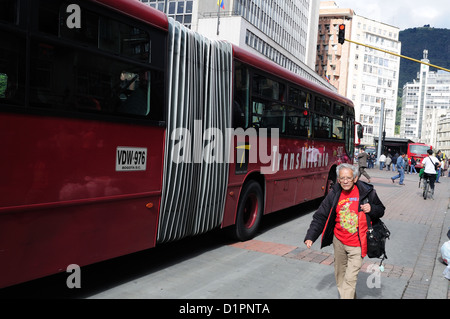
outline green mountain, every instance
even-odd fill
[[[423,51],[428,49],[428,57],[429,63],[443,68],[450,69],[450,29],[431,28],[427,25],[423,27],[411,28],[399,32],[399,40],[402,44],[401,53],[404,56],[415,59],[420,61],[423,57]],[[417,62],[406,59],[400,58],[400,68],[398,92],[398,98],[396,120],[396,133],[399,133],[401,113],[403,86],[408,82],[412,82],[416,78],[421,65]],[[432,67],[429,69],[434,71],[437,69]]]
[[[442,29],[425,26],[418,28],[410,28],[399,32],[399,40],[402,44],[401,53],[403,55],[420,61],[423,57],[423,51],[428,49],[428,55],[429,63],[435,65],[448,69],[450,69],[450,29]],[[403,85],[415,79],[420,68],[420,64],[416,62],[401,58],[399,80],[399,96],[401,96]],[[431,70],[436,70],[435,68],[431,68]]]

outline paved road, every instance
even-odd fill
[[[27,284],[0,290],[0,298],[17,297],[115,299],[166,299],[237,300],[249,299],[256,300],[279,299],[337,299],[338,295],[334,280],[333,251],[331,246],[321,250],[318,241],[307,251],[302,241],[318,203],[311,203],[264,217],[261,232],[251,241],[240,243],[231,242],[218,231],[83,268],[80,289],[68,289],[65,285],[68,274],[61,274]],[[450,299],[449,281],[442,276],[445,266],[439,259],[441,246],[447,239],[446,234],[450,223],[449,202],[450,178],[441,178],[441,183],[437,185],[434,200],[423,200],[420,195],[417,175],[406,175],[405,186],[392,183],[390,177],[396,173],[373,169],[368,171],[380,197],[387,208],[384,219],[392,234],[387,244],[388,258],[385,262],[385,271],[381,273],[374,268],[378,260],[365,258],[363,267],[360,273],[357,286],[357,297],[361,299]]]

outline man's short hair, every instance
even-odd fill
[[[348,169],[352,170],[353,174],[353,178],[354,178],[358,177],[359,171],[358,173],[358,168],[354,165],[346,163],[344,163],[337,166],[336,170],[337,178],[341,177],[340,176],[340,171],[343,169]]]
[[[432,149],[428,149],[427,152],[429,155],[432,155],[433,153]]]

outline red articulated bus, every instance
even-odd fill
[[[163,14],[137,1],[127,0],[8,0],[0,2],[0,138],[2,177],[0,187],[0,288],[65,271],[70,264],[82,266],[153,247],[159,244],[227,227],[239,241],[253,238],[263,215],[324,196],[336,177],[336,165],[352,161],[355,142],[354,108],[351,101],[263,59],[225,42],[210,40],[189,30]]]
[[[427,150],[432,149],[432,146],[428,144],[420,143],[408,143],[407,149],[407,153],[409,165],[411,164],[411,159],[413,156],[416,162],[415,168],[421,170],[419,169],[423,168],[422,162],[424,158],[428,156]]]

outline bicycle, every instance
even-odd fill
[[[419,188],[421,183],[422,182],[423,184],[423,194],[422,194],[425,201],[428,198],[433,198],[433,193],[430,187],[429,179],[428,176],[425,175],[421,177],[421,178],[419,181]],[[422,181],[423,180],[423,183]]]

